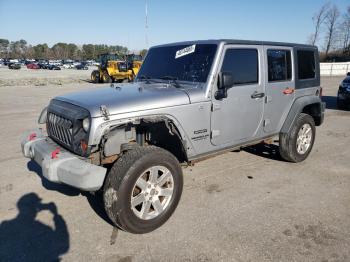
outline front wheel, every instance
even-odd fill
[[[94,83],[99,83],[100,81],[100,74],[99,70],[94,70],[93,72],[92,70],[91,77],[91,81]]]
[[[314,120],[311,116],[307,114],[301,113],[297,118],[294,124],[288,133],[281,133],[279,139],[279,149],[281,157],[286,160],[292,162],[300,162],[306,159],[311,151],[314,143],[316,131],[315,126]]]
[[[152,231],[164,224],[172,214],[176,208],[181,196],[183,184],[182,170],[176,158],[169,152],[163,149],[152,146],[147,147],[139,147],[125,153],[117,160],[109,172],[106,179],[103,191],[104,204],[107,214],[114,224],[126,231],[139,234]]]
[[[108,72],[103,72],[102,79],[103,83],[112,83],[112,79],[109,75]]]

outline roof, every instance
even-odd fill
[[[179,42],[172,43],[160,45],[156,46],[158,47],[162,46],[181,45],[204,44],[218,44],[222,43],[226,44],[247,45],[265,45],[282,46],[295,47],[304,48],[308,48],[317,49],[317,47],[315,46],[303,44],[294,43],[278,42],[269,41],[249,40],[228,39],[214,39],[210,40],[198,40]]]

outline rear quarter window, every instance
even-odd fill
[[[298,71],[298,79],[302,80],[309,79],[313,79],[317,76],[316,75],[315,54],[314,51],[303,50],[299,50],[297,51]]]

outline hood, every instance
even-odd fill
[[[182,105],[191,103],[190,102],[188,95],[182,90],[163,83],[151,84],[141,83],[119,84],[114,84],[114,87],[107,87],[81,91],[68,94],[56,97],[53,99],[67,102],[84,108],[90,111],[91,117],[101,117],[100,106],[102,105],[106,106],[110,115],[160,108],[165,107]]]

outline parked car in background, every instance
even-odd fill
[[[8,59],[4,59],[3,62],[4,65],[7,66],[10,64],[10,60]]]
[[[21,69],[21,64],[17,63],[10,63],[9,65],[8,63],[8,68],[11,69],[17,69],[15,70]]]
[[[41,70],[42,69],[48,69],[49,64],[47,63],[38,63],[38,64]]]
[[[33,59],[26,59],[24,63],[26,65],[30,64],[34,64],[36,61]]]
[[[85,63],[81,63],[77,65],[74,67],[78,70],[88,70],[88,65]]]
[[[31,64],[27,64],[27,69],[40,69],[40,66],[39,65],[34,63],[29,63]]]
[[[66,69],[70,69],[74,68],[73,64],[71,63],[65,63],[65,65],[64,63],[62,67]]]
[[[46,69],[53,70],[61,70],[61,68],[59,66],[51,64],[48,64],[46,67]]]
[[[350,103],[350,74],[348,73],[346,78],[340,83],[337,96],[337,104],[338,108],[343,109],[341,108],[349,107]]]
[[[19,60],[17,59],[11,59],[10,58],[9,63],[19,63]]]

